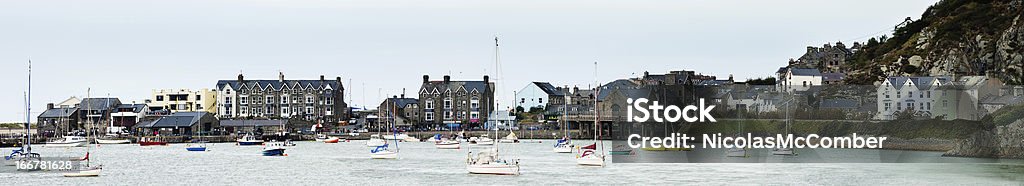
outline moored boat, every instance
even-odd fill
[[[205,143],[189,143],[191,144],[186,144],[186,150],[189,151],[207,151],[207,148]]]
[[[163,146],[167,145],[167,142],[152,138],[142,138],[141,140],[140,138],[139,145],[142,146]]]
[[[265,147],[263,148],[262,153],[263,156],[287,156],[285,153],[285,149],[283,145],[283,143],[278,143],[274,142],[276,143],[267,143]]]
[[[126,144],[131,143],[131,141],[127,139],[95,139],[96,143],[101,144]]]
[[[47,142],[45,146],[48,147],[81,147],[85,146],[88,142],[88,141],[85,137],[79,136],[64,136],[64,137],[54,141]]]
[[[369,147],[375,147],[387,144],[387,142],[381,138],[381,136],[377,134],[372,134],[374,135],[371,135],[369,140],[365,144]]]
[[[243,146],[262,145],[264,144],[264,140],[258,139],[257,139],[255,135],[250,134],[246,134],[241,138],[236,140],[237,144],[238,145]]]

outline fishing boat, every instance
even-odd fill
[[[244,146],[262,145],[264,144],[264,140],[259,139],[254,135],[250,133],[247,133],[247,134],[240,138],[236,140],[237,144],[237,145]]]
[[[262,153],[263,156],[286,156],[285,151],[284,144],[279,142],[270,142],[272,143],[267,143],[265,147],[263,148]]]
[[[62,138],[52,141],[46,143],[45,146],[48,147],[81,147],[85,146],[88,142],[87,138],[80,136],[63,136]]]
[[[131,143],[131,141],[127,139],[95,139],[96,143],[101,144],[126,144]]]
[[[520,165],[518,159],[506,159],[500,156],[499,151],[501,145],[495,144],[491,141],[494,146],[488,150],[475,153],[471,151],[467,154],[466,170],[471,174],[484,174],[507,175],[520,175]],[[495,36],[495,55],[496,79],[500,81],[501,73],[498,45],[498,38]],[[493,108],[500,108],[496,99],[493,104],[487,104]],[[497,137],[498,127],[494,127],[494,133]],[[501,83],[495,83],[495,85],[501,85]],[[478,141],[478,145],[483,142]],[[502,90],[497,88],[494,90]]]
[[[374,147],[381,146],[388,143],[386,142],[388,141],[383,140],[379,134],[375,134],[371,135],[369,140],[365,144],[369,147]]]
[[[509,135],[506,136],[498,141],[500,143],[519,143],[519,139],[518,138],[514,132],[510,132]]]
[[[139,145],[142,146],[166,146],[168,143],[164,141],[154,138],[143,138],[139,140]]]

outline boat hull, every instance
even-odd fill
[[[338,143],[340,140],[340,138],[330,138],[322,141],[325,143]]]
[[[456,142],[457,143],[436,143],[435,146],[438,149],[460,149],[461,144]]]
[[[467,171],[472,174],[482,174],[503,175],[519,175],[519,165],[501,164],[481,164],[479,165],[467,165]]]
[[[100,175],[102,169],[98,168],[93,168],[95,169],[83,170],[77,172],[65,173],[62,175],[65,177],[96,177]]]
[[[283,156],[284,154],[285,149],[279,148],[277,149],[267,149],[263,150],[262,155],[265,156]]]
[[[163,146],[167,145],[167,142],[148,141],[147,141],[142,141],[144,142],[139,142],[139,145],[142,146]]]
[[[264,142],[262,141],[237,141],[238,145],[243,146],[248,146],[263,145]]]
[[[503,139],[498,141],[500,142],[498,143],[519,143],[519,140],[517,139]]]
[[[64,142],[50,143],[46,143],[45,147],[84,147],[87,143],[83,141],[79,142]]]
[[[205,147],[187,147],[186,150],[189,151],[205,151],[208,149]]]
[[[604,156],[596,155],[592,155],[585,157],[577,158],[577,163],[578,165],[587,166],[603,166],[605,165],[605,161],[603,157]]]
[[[114,140],[96,139],[96,143],[101,144],[126,144],[130,143],[130,140],[124,139]]]
[[[398,155],[398,153],[397,152],[387,151],[379,151],[381,152],[371,153],[370,157],[373,159],[397,159]]]
[[[553,152],[560,153],[572,153],[573,149],[573,146],[571,145],[561,145],[553,148]]]

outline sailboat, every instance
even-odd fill
[[[563,124],[563,129],[565,133],[563,138],[559,139],[553,147],[553,152],[560,153],[571,153],[575,147],[571,140],[571,136],[569,133],[568,118],[567,114],[568,110],[568,106],[569,98],[567,93],[564,97],[562,112],[563,118],[560,120]]]
[[[454,140],[452,136],[445,138],[440,134],[436,134],[433,138],[431,138],[435,143],[435,147],[439,149],[459,149],[461,148],[461,144],[458,140]],[[449,135],[454,135],[450,127],[449,130]]]
[[[87,161],[84,167],[80,167],[78,171],[76,172],[63,173],[63,177],[95,177],[100,175],[102,170],[102,165],[92,166],[91,161],[90,153],[91,147],[87,145],[86,152],[85,156],[79,160],[83,161]],[[91,134],[93,130],[87,130],[86,134],[87,137]],[[88,122],[91,123],[93,122]]]
[[[737,148],[731,148],[726,150],[726,154],[725,152],[726,157],[750,157],[748,153],[748,149],[745,147],[746,148],[741,148],[735,147]],[[741,135],[742,129],[742,124],[738,122],[737,126],[737,130],[738,130],[737,136],[743,136]]]
[[[126,144],[131,142],[127,139],[120,139],[116,138],[106,139],[100,139],[98,136],[95,140],[97,144]],[[111,133],[111,131],[110,130],[114,128],[113,122],[114,123],[112,118],[108,118],[109,120],[109,125],[107,130],[108,136],[115,136],[119,134],[115,133]],[[107,102],[107,106],[111,106],[110,103],[110,98],[105,101]],[[110,97],[108,93],[108,98]],[[112,117],[112,112],[111,115]]]
[[[467,171],[472,174],[485,174],[508,175],[519,175],[520,171],[520,166],[518,160],[516,159],[507,160],[502,158],[499,153],[500,145],[494,143],[494,147],[486,151],[478,152],[475,155],[472,151],[467,154]],[[498,44],[498,38],[495,36],[495,59],[496,71],[495,69],[496,77],[496,81],[500,81],[500,66]],[[495,100],[493,109],[500,108]],[[495,124],[495,135],[497,135],[498,129]],[[499,83],[495,83],[496,85],[500,85]],[[501,90],[499,89],[491,89],[494,90]],[[488,120],[493,118],[488,117]]]
[[[786,111],[785,130],[785,134],[789,134],[790,127],[792,118],[791,119],[790,112],[790,106],[795,99],[796,98],[791,98],[785,103],[786,105]],[[789,148],[781,148],[777,147],[772,150],[772,154],[775,155],[789,156],[793,156],[797,155],[794,150],[795,149]]]
[[[519,139],[518,138],[514,132],[510,131],[510,133],[506,136],[498,141],[501,143],[519,143]]]
[[[389,149],[389,144],[386,143],[382,145],[376,147],[370,151],[371,153],[370,157],[373,159],[398,159],[398,139],[397,134],[398,132],[394,122],[394,118],[393,114],[394,112],[390,110],[390,104],[386,104],[386,109],[388,109],[390,114],[391,112],[392,114],[389,128],[392,130],[392,134],[395,146],[395,150]]]
[[[28,89],[26,94],[25,92],[25,115],[26,119],[25,128],[25,138],[22,147],[19,149],[12,150],[11,154],[4,156],[5,165],[13,165],[19,161],[41,161],[41,156],[37,153],[33,153],[31,147],[31,134],[30,129],[31,107],[31,102],[30,98],[31,92],[31,61],[29,61],[28,70]]]
[[[53,141],[47,142],[45,146],[48,147],[83,147],[88,144],[88,140],[86,137],[70,135],[67,135]],[[87,123],[91,123],[91,119],[87,116],[92,113],[86,112]],[[86,102],[84,107],[88,108],[90,102]],[[87,134],[91,132],[91,130],[87,128]],[[86,98],[90,97],[89,96],[88,90]]]
[[[603,167],[605,164],[605,156],[603,148],[603,141],[600,137],[601,132],[600,119],[600,107],[598,107],[599,102],[598,101],[597,96],[594,96],[594,139],[595,143],[588,146],[582,147],[577,155],[577,164],[587,166],[599,166]],[[599,95],[600,89],[599,85],[597,89],[596,87],[595,95]],[[596,72],[597,64],[595,61],[595,85],[596,83]]]

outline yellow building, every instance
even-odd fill
[[[165,110],[172,112],[201,112],[216,113],[216,92],[211,89],[201,89],[197,90],[183,89],[155,89],[150,98],[145,101],[152,111]]]

